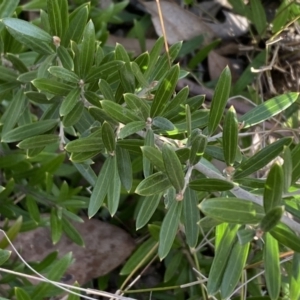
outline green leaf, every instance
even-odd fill
[[[192,131],[192,127],[191,112],[190,107],[187,103],[185,106],[186,125],[187,125],[186,131],[188,136],[190,136]]]
[[[126,138],[126,137],[138,132],[145,128],[146,125],[145,121],[136,121],[129,123],[122,127],[119,133],[119,138],[122,139]]]
[[[58,213],[56,209],[51,209],[50,220],[51,236],[52,242],[54,245],[60,240],[62,233],[62,222],[61,218],[58,217]]]
[[[15,295],[17,299],[18,300],[31,300],[31,297],[30,296],[26,291],[19,287],[15,287]]]
[[[245,228],[247,229],[240,229],[237,234],[239,243],[242,245],[245,245],[246,243],[251,242],[254,238],[256,234],[256,233],[255,229]]]
[[[140,116],[146,121],[147,119],[150,115],[150,106],[144,100],[133,94],[127,93],[124,94],[124,99],[128,107],[134,111],[134,112]]]
[[[160,232],[159,239],[159,245],[158,254],[161,260],[165,258],[169,252],[173,244],[178,228],[179,225],[182,208],[182,202],[180,201],[174,201],[167,212],[166,216],[163,220]]]
[[[43,147],[47,146],[54,143],[57,143],[59,140],[58,136],[54,134],[46,134],[42,135],[38,135],[31,137],[25,139],[17,145],[20,149],[31,149]]]
[[[292,263],[292,271],[290,274],[290,283],[289,285],[290,299],[299,299],[300,295],[300,254],[298,253],[294,253]]]
[[[145,257],[148,256],[151,251],[156,248],[157,243],[153,238],[149,238],[149,239],[142,243],[134,253],[132,254],[123,267],[120,272],[120,275],[127,275],[131,273],[132,271],[136,269],[136,268]],[[151,256],[149,259],[150,260]]]
[[[226,226],[226,230],[222,236],[219,244],[216,250],[214,259],[210,270],[208,279],[207,290],[208,296],[213,295],[217,293],[221,286],[222,281],[224,277],[223,275],[225,271],[226,265],[228,260],[223,258],[229,257],[234,243],[239,226],[230,224]]]
[[[115,101],[115,99],[113,91],[109,84],[104,79],[100,79],[98,83],[99,88],[104,98],[104,99],[108,100]]]
[[[274,208],[282,204],[282,197],[284,180],[282,167],[277,163],[275,163],[271,168],[267,177],[264,190],[263,200],[264,208],[266,213],[273,209]]]
[[[147,157],[143,156],[143,160],[142,158],[143,164],[143,173],[145,178],[146,178],[153,173],[153,166],[150,161],[150,160],[147,159]],[[155,143],[154,139],[154,135],[153,130],[148,128],[146,132],[146,133],[144,141],[145,146],[149,146],[154,147]]]
[[[81,163],[93,158],[93,157],[97,155],[101,152],[101,148],[100,150],[96,151],[77,152],[71,154],[70,159],[72,162],[77,163]]]
[[[248,256],[249,249],[250,243],[242,245],[238,242],[236,242],[233,247],[231,252],[224,272],[220,289],[222,299],[227,299],[232,293],[239,282],[243,270]]]
[[[115,163],[115,157],[113,157],[109,156],[105,161],[101,169],[96,182],[91,196],[89,205],[88,210],[88,214],[89,218],[93,217],[98,211],[100,208],[107,194],[110,182],[112,181],[114,173],[111,171]]]
[[[165,172],[166,172],[164,164],[162,157],[162,153],[157,148],[149,146],[145,146],[141,147],[143,154],[158,170],[158,171]]]
[[[215,192],[216,191],[226,191],[234,188],[234,184],[232,182],[224,180],[212,178],[204,178],[195,180],[189,182],[189,187],[194,190],[199,191]]]
[[[158,127],[158,128],[166,131],[170,131],[175,129],[174,124],[167,119],[163,117],[157,116],[159,117],[155,117],[152,121],[152,125]]]
[[[62,37],[62,30],[63,32],[62,25],[62,21],[61,16],[59,2],[62,0],[47,0],[47,9],[49,22],[52,36]]]
[[[19,216],[18,218],[13,224],[6,232],[6,234],[12,243],[20,231],[22,224],[23,220],[22,216]],[[0,241],[0,249],[5,249],[9,244],[9,243],[6,237],[2,237],[4,238]]]
[[[291,182],[292,184],[296,182],[300,177],[300,143],[298,143],[294,148],[291,153],[292,165],[292,175]]]
[[[246,200],[235,198],[214,198],[210,199],[205,199],[200,203],[199,207],[204,214],[215,219],[225,222],[237,224],[255,224],[259,223],[264,216],[263,209],[262,207],[252,202]]]
[[[128,192],[131,190],[133,178],[132,180],[132,166],[130,156],[128,150],[122,148],[118,146],[116,148],[117,165],[118,169],[118,173],[122,184]]]
[[[181,192],[183,190],[185,181],[184,180],[184,174],[182,168],[182,166],[177,156],[173,147],[166,143],[165,143],[162,148],[162,156],[166,172],[167,175],[172,185],[173,185],[177,192]]]
[[[236,115],[236,111],[232,105],[227,112],[225,117],[223,129],[223,139],[222,137],[224,155],[225,161],[227,165],[227,166],[231,166],[234,164],[236,156],[238,144],[238,123]]]
[[[291,249],[295,251],[300,253],[300,238],[289,228],[285,225],[281,223],[279,223],[275,228],[270,231],[270,234],[277,240],[282,244]]]
[[[19,4],[19,0],[12,0],[8,1],[3,1],[0,6],[0,18],[3,18],[11,16]]]
[[[88,83],[97,80],[97,81],[101,78],[106,77],[112,74],[122,68],[124,64],[124,62],[122,61],[112,60],[114,61],[110,61],[99,66],[93,66],[85,79],[85,83]]]
[[[114,161],[114,165],[112,169],[111,168],[111,172],[113,172],[113,177],[112,181],[111,181],[108,189],[107,200],[108,211],[110,212],[111,216],[114,216],[117,211],[119,204],[121,188],[121,183],[120,178],[118,172],[117,163],[117,159],[115,156],[113,160]]]
[[[260,223],[260,227],[263,232],[267,232],[271,230],[279,223],[281,218],[283,215],[284,211],[284,207],[282,206],[276,206],[278,207],[274,207],[268,211],[261,221]]]
[[[6,250],[2,249],[0,249],[0,265],[1,265],[6,262],[9,258],[11,254],[11,251]]]
[[[197,210],[198,198],[196,192],[192,190],[189,188],[187,188],[184,195],[183,204],[183,221],[185,228],[186,239],[189,246],[189,247],[193,248],[196,246],[198,239],[199,231],[199,227],[198,223],[200,219],[200,216],[198,208]]]
[[[261,37],[267,28],[267,22],[265,10],[260,0],[252,0],[250,4],[251,10],[251,19],[256,28],[257,32]]]
[[[110,117],[119,122],[125,124],[135,121],[141,121],[141,119],[137,116],[130,110],[112,101],[106,100],[102,100],[101,103],[102,107],[104,110]]]
[[[83,5],[74,10],[70,16],[69,28],[68,29],[63,39],[62,44],[65,46],[67,46],[71,40],[77,43],[79,42],[81,38],[83,33],[88,19],[89,9],[90,4],[88,3],[87,3]]]
[[[18,141],[34,136],[44,133],[50,130],[55,127],[58,123],[58,120],[55,120],[51,119],[49,120],[41,120],[37,122],[29,124],[24,125],[7,132],[2,137],[1,142],[9,143]]]
[[[179,65],[174,65],[168,72],[164,78],[159,85],[155,94],[150,111],[150,116],[153,118],[159,115],[163,112],[165,107],[167,103],[171,98],[175,90],[175,89],[178,79],[180,67],[179,69]]]
[[[75,88],[74,87],[65,83],[59,82],[53,79],[45,78],[44,78],[33,79],[32,84],[40,91],[47,92],[52,94],[55,95],[65,96],[68,95],[71,90]]]
[[[83,39],[81,44],[80,57],[79,61],[80,63],[79,67],[80,69],[80,74],[83,79],[89,72],[92,66],[94,61],[95,43],[95,29],[92,20],[90,20],[85,27],[85,29],[83,35]]]
[[[149,196],[157,194],[163,192],[171,186],[168,177],[164,174],[160,172],[151,175],[146,178],[140,182],[135,191],[137,194],[145,196]]]
[[[76,88],[76,89],[71,90],[67,96],[66,96],[61,105],[59,110],[60,116],[65,116],[72,111],[72,110],[80,99],[80,95],[81,91],[80,88]]]
[[[124,91],[126,91],[130,93],[134,93],[135,91],[135,78],[133,73],[131,69],[130,63],[128,63],[126,62],[119,71],[119,75],[122,87],[123,87]]]
[[[130,66],[133,73],[135,77],[139,83],[142,88],[145,88],[149,86],[149,85],[144,75],[140,69],[140,68],[136,62],[130,62]]]
[[[108,122],[104,122],[102,126],[102,141],[104,145],[108,152],[112,153],[114,152],[116,147],[115,134],[113,129],[109,123]]]
[[[85,138],[81,138],[77,140],[72,141],[67,144],[65,148],[67,152],[79,152],[79,153],[83,152],[87,152],[100,151],[105,148],[101,138],[97,137],[87,137]]]
[[[85,108],[84,109],[84,105],[82,101],[77,101],[75,105],[71,111],[63,118],[63,123],[64,127],[70,127],[74,125],[80,120]]]
[[[66,48],[62,46],[59,46],[56,51],[57,51],[58,58],[59,58],[61,62],[63,67],[66,69],[73,71],[74,69],[74,63],[72,58],[70,54]]]
[[[81,236],[77,229],[64,217],[63,219],[62,217],[62,226],[63,230],[65,233],[73,242],[82,247],[86,246],[85,245],[84,241]]]
[[[80,79],[77,74],[63,67],[57,66],[51,66],[48,70],[52,75],[60,79],[73,83],[78,84],[80,80]]]
[[[27,194],[26,201],[26,206],[28,210],[30,217],[38,224],[40,221],[40,215],[39,208],[37,204],[37,202],[32,196],[28,195]]]
[[[22,36],[43,42],[50,43],[52,43],[52,36],[48,34],[48,33],[36,26],[28,22],[24,21],[20,19],[12,18],[4,18],[3,20],[2,18],[2,23],[6,26],[8,30],[17,40],[22,39]]]
[[[206,150],[207,141],[207,137],[203,135],[199,134],[194,137],[191,142],[191,147],[189,159],[189,163],[192,165],[196,165],[200,160],[204,154],[205,148]]]
[[[157,208],[162,197],[162,193],[158,193],[160,194],[156,194],[149,196],[145,197],[142,201],[142,205],[141,205],[137,216],[136,223],[136,230],[137,230],[145,226],[149,221]]]
[[[271,161],[275,158],[283,151],[284,147],[288,145],[292,142],[292,138],[288,137],[286,137],[278,140],[267,146],[248,159],[241,163],[239,167],[236,170],[233,177],[236,179],[240,178],[245,177],[259,170],[264,167]]]
[[[239,117],[239,121],[244,123],[243,128],[247,128],[254,125],[262,122],[278,114],[286,109],[291,105],[298,99],[299,93],[291,92],[278,96],[266,101],[249,111],[240,118]]]
[[[229,97],[230,90],[231,86],[231,75],[229,67],[227,66],[222,72],[220,76],[217,84],[215,90],[212,101],[211,106],[208,125],[208,131],[209,135],[213,134],[217,128],[220,122],[223,115],[226,104]]]
[[[263,257],[265,269],[265,277],[268,294],[272,300],[277,300],[279,296],[281,285],[281,275],[279,255],[279,249],[277,240],[272,237],[270,233],[266,233],[265,236],[264,257]]]
[[[284,149],[282,156],[284,162],[282,166],[283,176],[283,192],[287,192],[290,186],[292,181],[293,167],[292,156],[291,151],[289,147],[285,146]],[[295,149],[297,146],[294,148]]]
[[[2,131],[2,135],[6,134],[9,131],[13,128],[19,119],[21,113],[24,108],[25,101],[25,97],[22,89],[19,89],[19,90],[14,96],[5,112],[2,116],[1,118],[1,122],[3,125]]]

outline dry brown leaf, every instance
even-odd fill
[[[82,285],[95,278],[106,274],[124,262],[131,253],[135,247],[135,242],[126,232],[119,228],[110,224],[94,219],[83,218],[84,223],[72,222],[81,235],[85,243],[85,247],[80,247],[64,235],[56,245],[53,245],[51,240],[50,229],[45,227],[40,227],[31,231],[20,233],[13,242],[14,245],[27,262],[36,261],[40,261],[53,251],[59,251],[59,258],[72,251],[74,260],[73,264],[69,267],[64,277],[64,283],[72,284],[76,280]],[[12,252],[13,257],[17,256]],[[10,247],[7,249],[13,251]]]
[[[216,36],[213,32],[202,20],[202,19],[182,8],[174,2],[166,1],[160,1],[160,4],[164,21],[165,31],[166,29],[167,40],[169,44],[173,44],[179,41],[188,40],[196,36],[203,34],[204,38],[204,44],[208,44]],[[159,18],[158,13],[156,2],[153,1],[149,2],[140,1],[146,7],[147,11],[151,14],[153,23],[157,34],[161,37],[163,35]]]

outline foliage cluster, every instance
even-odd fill
[[[289,92],[255,104],[258,93],[249,88],[254,76],[249,70],[261,60],[261,54],[248,67],[235,85],[231,86],[231,74],[229,68],[224,69],[215,87],[215,92],[209,109],[204,105],[205,95],[190,97],[188,86],[176,92],[177,82],[188,74],[175,63],[183,43],[172,44],[168,53],[163,53],[164,39],[159,37],[151,51],[132,58],[120,43],[112,49],[103,45],[107,36],[107,23],[120,22],[119,13],[128,5],[125,1],[110,6],[101,12],[89,2],[70,9],[67,0],[33,0],[22,6],[15,0],[2,0],[0,5],[1,55],[0,77],[1,125],[0,164],[1,172],[0,211],[2,219],[17,220],[6,232],[11,241],[21,231],[32,230],[39,226],[50,226],[53,243],[57,243],[64,231],[75,243],[82,244],[82,240],[69,220],[80,221],[80,213],[87,212],[89,217],[105,218],[116,216],[124,222],[135,218],[136,229],[145,239],[121,270],[124,289],[128,280],[141,268],[157,255],[165,264],[164,278],[153,295],[154,299],[207,299],[210,295],[218,299],[262,299],[300,299],[300,226],[293,218],[299,218],[300,143],[292,134],[295,130],[291,119],[298,119],[298,92]],[[11,275],[4,275],[1,282],[17,288],[9,290],[7,298],[15,296],[17,300],[40,299],[60,294],[60,290],[47,282],[34,286]],[[276,132],[272,139],[264,139],[253,153],[251,145],[255,127],[279,115],[283,116],[285,130]],[[53,280],[59,280],[71,262],[70,255],[57,261],[44,260],[37,269]],[[227,99],[242,93],[254,102],[254,109],[239,117],[233,106],[226,110]],[[266,19],[250,17],[263,12],[259,1],[253,0],[251,10],[246,15],[252,20],[259,35],[264,34]],[[4,238],[0,243],[0,261],[4,267],[19,271],[24,269],[24,264],[9,262],[9,252],[3,249],[9,244]],[[274,35],[283,29],[290,17],[279,12],[295,13],[286,8],[288,0],[284,2],[273,22]],[[42,8],[40,18],[31,23],[18,18],[21,12]],[[237,11],[244,14],[247,7],[240,1],[230,1]],[[213,160],[224,162],[223,174],[213,165]],[[162,292],[168,286],[177,286],[173,293]],[[266,176],[259,175],[267,166],[270,170]],[[43,218],[42,212],[50,212],[50,219]],[[180,290],[182,284],[197,283]],[[263,286],[267,288],[267,296],[263,296]],[[68,299],[80,299],[71,293]],[[94,164],[101,170],[95,171]]]

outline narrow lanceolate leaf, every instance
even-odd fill
[[[142,99],[135,95],[130,93],[126,93],[125,95],[124,93],[124,99],[128,107],[129,108],[133,110],[136,114],[138,114],[146,121],[147,119],[150,115],[150,107],[145,100]]]
[[[179,73],[179,69],[180,71],[179,65],[174,65],[168,72],[159,85],[157,90],[151,107],[150,114],[152,118],[161,114],[163,111],[167,103],[170,99],[174,92],[178,79]]]
[[[231,85],[231,75],[229,67],[227,66],[223,71],[220,76],[216,87],[212,101],[209,118],[208,127],[208,131],[209,135],[212,135],[217,128],[220,122],[223,115],[226,104],[227,101],[229,96]]]
[[[55,80],[43,78],[33,79],[32,84],[40,91],[47,92],[52,94],[55,95],[66,96],[74,87],[65,83],[59,82]]]
[[[231,166],[234,164],[237,151],[238,143],[238,123],[236,115],[236,111],[232,105],[228,111],[227,111],[224,122],[223,131],[223,148],[225,161],[227,165],[227,166]]]
[[[112,152],[115,151],[116,145],[114,130],[108,122],[104,122],[102,126],[102,141],[104,145],[108,152]]]
[[[0,265],[1,265],[6,261],[8,260],[11,254],[11,251],[6,250],[2,249],[0,249]]]
[[[271,161],[275,158],[283,151],[284,147],[288,145],[292,142],[292,138],[287,137],[285,138],[279,139],[279,140],[267,146],[258,152],[246,161],[242,162],[235,172],[234,177],[236,179],[245,177],[259,170],[265,166]]]
[[[290,282],[289,287],[290,295],[290,299],[299,299],[300,297],[300,254],[295,252],[293,256],[292,267],[292,271],[290,275]]]
[[[182,168],[182,166],[172,146],[166,143],[165,143],[162,148],[162,156],[167,175],[172,185],[173,185],[177,192],[181,192],[184,187],[184,174]]]
[[[270,234],[279,242],[289,248],[295,251],[300,253],[300,239],[290,228],[285,225],[281,223],[279,223],[275,228],[270,231]]]
[[[144,201],[143,202],[139,210],[139,211],[136,222],[136,228],[137,230],[148,224],[148,223],[155,211],[162,197],[162,193],[158,194],[157,194],[145,197],[142,201]]]
[[[265,31],[267,27],[267,22],[265,10],[260,0],[254,0],[250,2],[251,12],[251,19],[256,28],[257,31],[260,36],[263,36],[263,34]]]
[[[24,108],[25,101],[25,97],[22,89],[19,89],[19,90],[15,95],[11,101],[8,108],[6,110],[1,119],[1,123],[3,124],[2,132],[2,136],[3,135],[9,131],[14,127],[18,120],[22,111]]]
[[[101,138],[97,137],[85,137],[87,138],[83,138],[69,142],[65,147],[66,151],[76,153],[88,152],[95,151],[100,151],[105,148]]]
[[[299,93],[291,92],[292,93],[287,93],[273,98],[269,100],[264,102],[253,109],[249,111],[238,120],[244,123],[243,129],[262,122],[278,114],[283,111],[291,105],[298,99]]]
[[[82,101],[77,101],[75,105],[71,111],[63,118],[63,123],[64,127],[69,127],[75,125],[80,119],[83,113],[84,109],[84,105]]]
[[[231,224],[227,226],[225,231],[223,235],[217,248],[213,262],[210,271],[208,279],[207,290],[209,296],[216,294],[219,290],[224,276],[223,276],[226,266],[228,260],[223,258],[229,257],[234,243],[239,226]]]
[[[259,223],[264,216],[263,208],[255,203],[241,199],[235,198],[214,198],[210,199],[206,199],[201,202],[199,206],[200,210],[206,215],[215,219],[225,222],[239,224],[255,224]]]
[[[145,156],[143,156],[143,172],[145,179],[153,173],[153,165],[152,165],[150,160]],[[145,137],[144,144],[146,146],[155,147],[154,137],[154,133],[152,129],[147,129]]]
[[[128,150],[122,148],[117,146],[116,149],[117,162],[118,172],[121,182],[124,187],[127,191],[128,192],[131,190],[133,178],[132,177],[132,167],[130,155],[128,151]]]
[[[184,195],[183,204],[183,221],[185,228],[186,239],[189,246],[190,247],[192,248],[196,246],[198,239],[199,231],[199,227],[198,223],[200,219],[200,216],[198,208],[197,210],[198,200],[197,193],[189,188],[187,188]]]
[[[18,40],[24,36],[32,39],[42,41],[40,42],[52,43],[52,36],[43,30],[36,26],[28,22],[15,18],[4,18],[3,20],[2,18],[2,23],[6,26],[9,32]]]
[[[57,119],[51,119],[49,120],[41,120],[37,122],[29,124],[24,125],[16,128],[10,131],[3,135],[1,141],[7,143],[15,142],[18,141],[37,135],[44,133],[50,130],[59,123]]]
[[[279,252],[278,241],[272,237],[269,233],[266,233],[265,236],[264,257],[265,277],[268,294],[272,300],[277,300],[279,296],[281,285],[281,272],[280,267]]]
[[[185,106],[186,123],[186,128],[187,126],[186,131],[188,136],[190,136],[192,131],[192,125],[191,112],[190,107],[187,103]]]
[[[94,60],[95,44],[95,29],[92,20],[90,20],[87,24],[84,31],[83,35],[83,39],[81,44],[80,57],[79,62],[80,60],[80,74],[83,79],[88,73],[89,72]]]
[[[265,186],[264,192],[263,199],[264,208],[266,213],[270,211],[272,209],[282,204],[282,197],[284,181],[283,172],[282,167],[277,163],[275,163],[271,168],[266,181]]]
[[[194,190],[199,191],[205,191],[209,192],[220,191],[226,191],[234,188],[234,184],[231,182],[225,180],[210,178],[203,178],[201,179],[194,180],[190,182],[189,183],[189,187]]]
[[[263,218],[260,223],[260,228],[263,232],[267,232],[273,229],[279,223],[282,216],[284,212],[284,207],[282,206],[278,206],[269,210]]]
[[[80,79],[77,74],[63,67],[57,66],[53,66],[48,69],[48,70],[52,75],[60,79],[73,83],[78,84]]]
[[[53,244],[55,244],[59,241],[62,234],[62,220],[57,216],[57,212],[54,208],[53,210],[52,208],[50,216],[50,220],[51,236]]]
[[[124,90],[124,91],[128,91],[130,93],[134,93],[135,89],[135,78],[133,73],[129,62],[126,62],[119,71],[119,76],[121,84]]]
[[[176,201],[174,201],[170,207],[162,223],[162,224],[159,237],[159,245],[158,254],[161,260],[165,258],[169,252],[171,248],[175,238],[177,232],[181,214],[182,208],[182,202]]]
[[[16,237],[20,231],[22,225],[23,219],[21,215],[14,223],[6,232],[7,235],[10,241],[13,241]],[[9,243],[6,237],[2,237],[4,238],[0,241],[0,249],[5,249],[9,244]]]
[[[64,68],[69,70],[72,71],[74,70],[74,63],[72,58],[70,54],[66,48],[62,46],[59,46],[56,51],[57,51],[58,58],[59,58]]]
[[[299,179],[300,177],[300,143],[298,143],[292,151],[291,153],[292,163],[292,174],[291,183],[293,183]]]
[[[291,184],[292,180],[293,166],[292,161],[292,157],[290,148],[286,146],[283,151],[282,156],[282,158],[284,162],[282,166],[283,176],[283,192],[288,192],[288,190]]]
[[[169,180],[167,176],[161,172],[157,172],[157,173],[151,175],[142,181],[140,183],[137,187],[135,191],[135,193],[140,194],[138,195],[148,196],[156,194],[163,192],[168,189],[171,185]]]
[[[141,147],[143,154],[159,171],[164,172],[165,172],[165,168],[164,163],[162,157],[162,153],[157,148],[149,146],[145,146]]]
[[[101,103],[102,107],[107,114],[113,119],[124,124],[126,124],[135,121],[140,121],[142,120],[128,109],[112,101],[106,100],[102,100]]]
[[[97,212],[100,208],[107,194],[109,186],[113,178],[114,172],[112,172],[112,168],[114,167],[115,163],[115,157],[109,156],[105,161],[101,169],[99,174],[93,191],[91,196],[89,205],[88,210],[88,214],[89,218],[93,217]]]
[[[227,299],[232,293],[238,284],[248,256],[249,249],[250,243],[245,243],[247,244],[242,245],[237,241],[234,245],[231,252],[226,266],[221,285],[220,290],[222,299]]]
[[[119,138],[122,139],[133,134],[138,132],[145,128],[146,124],[145,121],[135,121],[130,123],[129,123],[122,127],[119,133]]]
[[[100,79],[98,83],[99,88],[101,93],[102,93],[104,99],[108,100],[115,101],[115,99],[112,88],[111,87],[108,83],[108,82],[103,79]]]
[[[64,116],[71,112],[72,110],[75,106],[78,101],[80,101],[80,92],[81,92],[80,88],[76,88],[76,89],[71,90],[67,96],[66,96],[61,105],[59,110],[60,116]]]
[[[197,164],[199,162],[203,155],[207,144],[207,137],[203,135],[199,134],[194,137],[191,142],[191,149],[189,159],[190,164],[193,165]]]
[[[63,32],[62,26],[62,22],[60,10],[59,1],[62,1],[60,0],[47,0],[47,8],[49,24],[50,24],[51,34],[54,36],[62,37],[62,30]]]
[[[167,119],[163,117],[157,116],[159,117],[155,117],[152,121],[152,125],[159,128],[160,129],[167,131],[171,131],[175,129],[175,128],[174,124]]]
[[[145,78],[145,77],[140,68],[136,62],[130,62],[130,65],[133,73],[135,77],[139,83],[142,88],[148,87],[149,85],[149,84]]]
[[[15,286],[15,291],[16,299],[19,300],[31,300],[31,298],[29,294],[24,290],[22,288],[16,287]]]
[[[58,136],[54,134],[47,134],[43,135],[38,135],[25,139],[17,145],[20,149],[33,149],[47,146],[54,143],[57,143],[59,140]]]
[[[113,178],[109,186],[108,190],[107,199],[108,211],[110,212],[111,216],[114,216],[117,211],[119,204],[121,187],[121,183],[120,178],[118,172],[117,163],[117,159],[115,156],[113,160],[114,161],[114,165],[112,169],[111,168],[111,172],[113,172]]]

